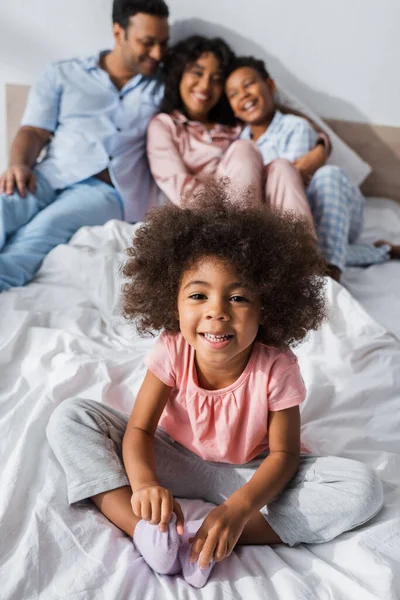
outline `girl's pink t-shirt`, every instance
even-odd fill
[[[290,349],[284,351],[256,342],[246,367],[236,382],[222,389],[210,390],[199,388],[195,364],[195,351],[180,334],[174,335],[163,333],[145,360],[148,369],[172,389],[158,425],[176,441],[205,460],[237,464],[244,464],[268,449],[268,411],[279,411],[298,405],[304,400],[306,391],[296,357]]]

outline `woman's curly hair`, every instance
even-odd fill
[[[231,264],[240,278],[258,297],[261,303],[261,322],[257,338],[261,342],[279,347],[290,345],[302,340],[310,330],[317,329],[325,316],[324,284],[325,262],[317,248],[315,240],[307,222],[291,213],[280,213],[249,206],[223,182],[208,183],[189,208],[180,208],[174,205],[166,205],[151,211],[136,232],[132,246],[127,251],[129,258],[122,270],[127,281],[123,289],[123,312],[125,317],[135,321],[139,333],[144,334],[162,330],[178,334],[177,298],[182,275],[200,259],[209,256],[216,257]]]
[[[164,97],[159,111],[170,114],[176,110],[181,112],[187,116],[183,102],[179,90],[181,80],[185,70],[197,60],[204,53],[213,53],[219,61],[222,73],[224,78],[230,64],[234,57],[234,53],[226,42],[220,38],[209,38],[198,35],[193,35],[179,42],[170,48],[164,61],[165,87]],[[236,125],[237,123],[224,92],[223,91],[221,98],[210,112],[209,117],[211,122],[219,123],[225,125]]]

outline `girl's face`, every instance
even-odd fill
[[[245,123],[254,125],[261,124],[265,121],[269,120],[275,109],[274,101],[275,83],[271,78],[264,80],[261,76],[255,69],[248,67],[241,67],[231,73],[226,82],[226,94],[232,109],[236,117]]]
[[[240,279],[232,266],[215,257],[211,256],[199,260],[192,268],[184,273],[178,295],[178,310],[181,333],[188,343],[195,349],[197,364],[212,367],[228,367],[232,365],[235,369],[243,360],[243,369],[248,359],[252,345],[257,335],[260,321],[260,302]]]
[[[182,76],[179,87],[180,95],[186,111],[190,119],[197,121],[207,121],[209,113],[213,107],[217,104],[221,97],[223,92],[223,76],[219,61],[215,55],[211,53],[204,53],[193,63],[187,66]]]

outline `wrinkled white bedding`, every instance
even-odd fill
[[[141,559],[129,539],[111,525],[88,502],[72,508],[67,505],[64,477],[46,441],[45,428],[51,412],[62,400],[80,395],[129,411],[144,373],[142,360],[153,341],[137,339],[132,327],[120,321],[116,307],[120,283],[118,270],[134,227],[114,221],[103,227],[80,229],[69,245],[57,247],[46,259],[36,280],[24,288],[0,294],[0,445],[1,451],[0,524],[0,598],[7,600],[107,600],[199,598],[215,600],[234,598],[280,600],[395,600],[400,594],[400,352],[399,263],[348,271],[343,281],[352,293],[328,280],[327,291],[331,319],[297,351],[309,392],[302,413],[304,439],[316,454],[338,454],[363,460],[378,470],[384,483],[385,508],[370,524],[325,545],[291,548],[244,547],[215,568],[209,583],[203,590],[193,590],[180,578],[155,576]],[[400,208],[389,201],[372,202],[368,204],[366,237],[389,237],[400,240]],[[186,514],[201,516],[207,512],[207,505],[200,501],[183,501]],[[354,298],[360,301],[371,315]]]

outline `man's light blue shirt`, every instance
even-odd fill
[[[314,148],[319,138],[319,136],[307,120],[301,117],[289,114],[285,115],[277,110],[270,124],[265,132],[257,139],[256,143],[263,157],[264,166],[278,158],[285,158],[292,162],[296,160]],[[250,126],[246,126],[241,133],[240,137],[243,139],[250,139],[251,135]]]
[[[148,124],[154,114],[158,112],[164,89],[160,79],[136,75],[120,91],[115,87],[106,71],[99,67],[99,55],[86,58],[61,61],[49,65],[39,80],[31,90],[21,124],[42,128],[53,132],[53,136],[47,148],[43,159],[36,167],[47,179],[54,189],[61,189],[90,177],[108,168],[112,181],[122,198],[125,211],[125,220],[132,222],[142,220],[154,200],[155,188],[150,172],[146,155],[146,133]]]

